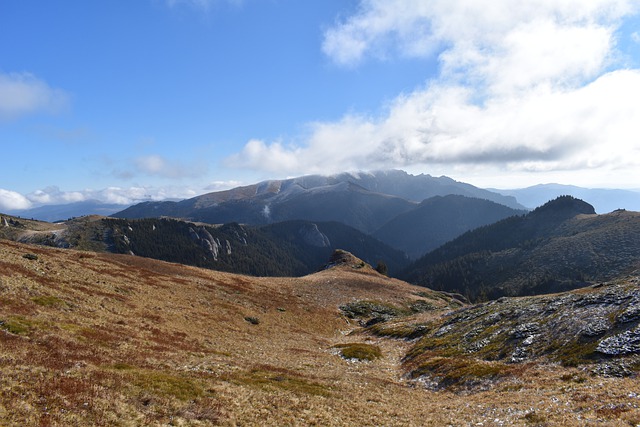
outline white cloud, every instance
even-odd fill
[[[0,190],[0,208],[3,200],[16,200],[10,205],[15,207],[6,209],[27,209],[34,206],[65,204],[93,200],[110,204],[130,205],[144,201],[157,201],[169,199],[183,199],[193,197],[201,193],[190,188],[174,186],[164,187],[139,186],[121,187],[110,187],[98,190],[89,189],[68,191],[64,191],[56,186],[51,186],[35,191],[24,196],[12,191]]]
[[[376,117],[365,117],[350,113],[337,122],[312,123],[309,136],[300,144],[285,145],[281,142],[248,141],[243,151],[230,159],[230,164],[283,173],[325,172],[356,169],[422,166],[459,171],[467,169],[518,173],[583,170],[608,172],[619,170],[638,178],[640,163],[640,107],[636,101],[640,95],[640,69],[616,69],[616,32],[625,17],[635,13],[632,2],[623,0],[536,0],[520,3],[517,8],[508,0],[362,0],[355,14],[325,32],[323,51],[338,63],[353,66],[369,57],[380,58],[396,54],[414,56],[438,53],[440,72],[411,93],[399,96]]]
[[[208,192],[213,192],[226,190],[234,188],[243,185],[242,181],[231,180],[229,181],[213,181],[202,189]]]
[[[483,46],[491,51],[493,46],[500,43],[504,36],[522,26],[533,25],[537,22],[555,21],[564,25],[588,25],[595,21],[613,22],[631,11],[633,3],[629,0],[591,0],[587,2],[580,0],[532,0],[520,3],[515,8],[510,0],[361,0],[357,13],[326,31],[322,48],[325,53],[339,63],[345,64],[362,61],[367,55],[378,56],[398,52],[403,55],[414,56],[430,55],[437,46],[448,45],[447,49],[454,52],[471,48],[482,57],[483,51],[477,47]],[[465,54],[464,60],[473,59]]]
[[[0,73],[0,120],[7,120],[34,113],[39,112],[55,113],[66,107],[69,102],[69,97],[63,90],[52,88],[45,82],[28,73],[14,73],[6,74]]]
[[[31,207],[31,202],[27,198],[20,194],[16,192],[0,188],[0,211],[10,211],[14,210],[27,209]]]

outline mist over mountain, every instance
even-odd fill
[[[298,219],[317,221],[339,221],[370,234],[399,214],[409,211],[426,198],[441,195],[456,194],[490,200],[518,209],[524,208],[512,197],[500,195],[443,177],[435,178],[428,175],[410,175],[402,171],[393,170],[368,173],[345,173],[329,176],[312,175],[284,180],[274,180],[224,191],[210,193],[180,202],[144,202],[112,215],[121,218],[137,218],[169,216],[210,223],[236,222],[250,224],[265,224]]]

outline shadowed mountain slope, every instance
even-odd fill
[[[524,216],[508,218],[497,223],[468,232],[419,259],[407,269],[403,277],[412,282],[436,289],[460,292],[471,298],[496,298],[503,295],[524,295],[553,292],[581,287],[595,281],[606,280],[637,269],[640,265],[640,213],[619,211],[604,215],[596,215],[592,206],[580,200],[565,196],[550,202]]]
[[[510,216],[526,214],[525,210],[515,210],[506,206],[487,200],[466,197],[458,195],[449,195],[445,196],[436,196],[425,200],[413,209],[394,218],[373,233],[373,236],[395,248],[402,250],[415,259],[451,240],[469,230],[485,225],[491,224]]]
[[[419,202],[427,198],[439,195],[456,194],[487,199],[516,208],[522,208],[512,197],[504,196],[444,177],[436,178],[426,175],[413,176],[401,171],[385,171],[371,173],[343,174],[328,176],[313,175],[285,180],[266,181],[253,185],[207,194],[179,202],[144,202],[112,215],[121,218],[142,218],[167,216],[208,223],[223,223],[234,222],[250,224],[265,224],[290,220],[339,221],[369,234],[396,216],[413,208]]]
[[[356,254],[369,263],[375,265],[381,260],[387,267],[390,274],[399,273],[408,264],[408,260],[403,253],[343,223],[295,221],[280,223],[259,227],[244,226],[234,223],[218,226],[167,219],[145,219],[133,220],[97,217],[97,216],[78,218],[62,223],[52,224],[6,216],[0,218],[0,237],[23,242],[40,244],[49,246],[136,255],[224,271],[261,276],[300,276],[317,271],[336,248],[343,248]]]

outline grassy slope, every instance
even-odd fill
[[[357,268],[347,265],[298,279],[251,278],[134,257],[61,250],[0,241],[0,425],[279,425],[468,425],[482,422],[486,425],[583,425],[603,420],[610,425],[628,425],[640,422],[635,393],[640,391],[638,380],[579,377],[579,371],[552,366],[533,366],[485,391],[470,393],[434,392],[407,382],[401,360],[412,343],[351,333],[359,325],[339,313],[338,306],[358,300],[373,300],[404,307],[423,299],[437,309],[420,316],[437,317],[448,301],[429,291],[377,275],[367,267]],[[343,360],[334,346],[355,341],[380,346],[383,357],[364,363]],[[37,255],[37,260],[25,258],[25,254]]]

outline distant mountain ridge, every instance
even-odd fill
[[[283,180],[273,180],[223,191],[210,193],[178,202],[147,202],[134,205],[111,216],[118,218],[134,219],[168,217],[212,224],[224,224],[233,222],[250,225],[264,225],[297,220],[316,222],[339,222],[371,235],[415,258],[466,231],[480,225],[485,225],[508,216],[525,212],[513,197],[503,196],[443,177],[436,178],[428,175],[414,176],[398,170],[364,173],[345,173],[329,176],[313,175]],[[449,221],[441,221],[435,226],[418,217],[433,218],[426,210],[433,205],[450,204],[452,209],[456,209],[453,201],[448,199],[441,202],[421,205],[424,200],[435,197],[444,197],[452,194],[470,199],[466,202],[469,206],[490,200],[491,208],[480,209],[470,208],[470,212],[482,213],[473,218],[468,215],[448,215]],[[404,241],[399,234],[412,233],[412,241]],[[404,221],[398,218],[409,218],[416,223]]]
[[[23,210],[9,210],[7,214],[49,222],[63,221],[71,218],[90,215],[97,215],[108,216],[124,209],[129,205],[106,203],[96,200],[87,200],[65,204],[45,205]]]
[[[179,202],[144,202],[112,215],[121,218],[138,218],[167,216],[211,223],[237,222],[258,225],[298,219],[316,221],[340,221],[367,233],[371,233],[399,214],[409,211],[418,203],[430,197],[454,194],[486,199],[517,209],[523,209],[513,197],[505,196],[458,182],[446,177],[435,178],[428,175],[410,175],[403,171],[394,170],[357,174],[345,173],[329,176],[312,175],[284,180],[265,181],[257,184],[207,194]]]
[[[621,210],[598,216],[593,207],[584,201],[568,196],[563,196],[544,205],[524,216],[511,217],[466,233],[422,257],[409,267],[402,277],[408,281],[435,289],[460,292],[471,298],[497,298],[501,296],[527,295],[556,292],[582,287],[594,281],[607,280],[620,275],[631,273],[640,267],[640,213]]]
[[[384,263],[390,273],[397,273],[409,264],[405,254],[353,228],[338,222],[321,222],[293,221],[261,226],[247,226],[234,223],[217,226],[163,218],[153,218],[133,220],[94,216],[78,218],[62,223],[53,224],[0,215],[0,238],[41,245],[134,255],[217,270],[257,276],[301,276],[315,272],[323,265],[335,249],[344,248],[374,266],[379,262]]]
[[[413,259],[417,258],[451,240],[465,232],[486,225],[491,224],[511,216],[527,214],[527,210],[516,210],[488,200],[473,198],[452,194],[444,196],[435,196],[425,200],[412,210],[399,215],[374,232],[373,236],[395,248],[403,250]]]
[[[608,213],[618,209],[624,209],[636,211],[640,211],[640,190],[602,189],[592,189],[568,185],[554,184],[541,184],[525,188],[506,190],[488,189],[501,194],[515,197],[522,205],[532,209],[545,203],[550,200],[563,195],[570,195],[580,199],[589,201],[594,207],[597,213]]]

